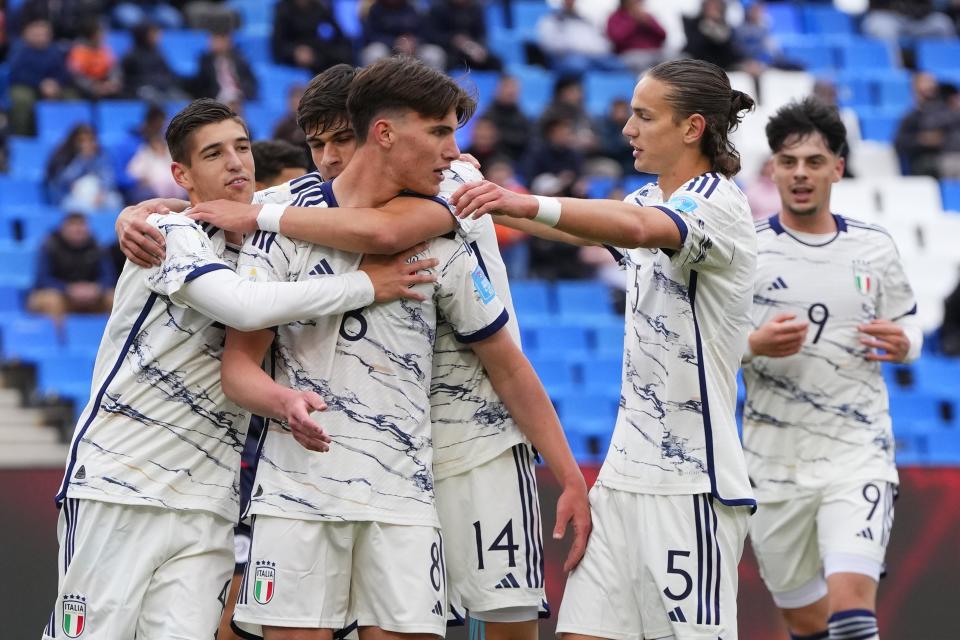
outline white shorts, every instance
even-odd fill
[[[62,506],[58,523],[58,536],[60,547],[58,596],[43,636],[44,640],[81,637],[85,640],[116,640],[120,638],[179,640],[213,636],[216,632],[228,592],[233,566],[233,523],[215,514],[196,511],[177,511],[155,507],[118,504],[87,499],[67,499]]]
[[[679,640],[735,640],[737,636],[737,571],[746,532],[747,509],[724,506],[708,494],[671,496],[639,494],[595,486],[590,493],[593,528],[583,560],[568,578],[559,614],[557,632],[583,634],[617,640],[655,639],[672,636]]]
[[[545,603],[543,549],[540,513],[533,452],[528,444],[517,444],[490,461],[466,472],[438,481],[436,485],[436,502],[447,548],[448,592],[452,609],[462,616],[467,611],[476,619],[494,621],[500,609],[513,621],[535,620]]]
[[[447,604],[444,541],[438,529],[427,526],[398,525],[367,521],[361,522],[308,521],[259,515],[253,518],[251,554],[240,589],[233,623],[243,631],[254,636],[262,635],[261,626],[341,630],[354,620],[361,626],[373,626],[399,633],[427,633],[441,636],[445,633]]]
[[[749,522],[751,541],[762,576],[777,605],[782,608],[798,608],[814,603],[827,594],[825,576],[839,572],[861,573],[879,581],[894,516],[894,502],[897,491],[896,485],[885,481],[858,482],[834,486],[814,495],[777,502],[763,502]]]

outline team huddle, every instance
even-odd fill
[[[141,639],[253,638],[330,640],[357,633],[362,640],[443,636],[447,625],[468,622],[492,640],[534,640],[538,618],[548,615],[535,461],[542,459],[561,487],[553,538],[572,532],[557,630],[565,639],[737,639],[737,567],[748,529],[764,576],[793,638],[879,639],[875,603],[897,488],[892,435],[879,361],[915,359],[922,343],[913,298],[891,239],[883,230],[829,211],[830,185],[842,176],[845,132],[835,111],[811,100],[785,106],[766,127],[783,208],[755,229],[745,198],[733,180],[740,161],[727,136],[754,103],[710,63],[684,59],[655,66],[636,84],[624,133],[634,150],[636,168],[660,178],[619,201],[523,196],[486,181],[469,157],[461,158],[453,134],[474,113],[475,100],[450,78],[411,59],[389,58],[359,70],[341,64],[318,75],[307,88],[297,113],[318,170],[290,180],[255,184],[251,137],[243,120],[214,100],[196,100],[174,117],[166,132],[176,178],[190,202],[154,201],[125,210],[117,222],[127,260],[97,358],[90,402],[79,419],[59,495],[59,594],[42,638]],[[605,245],[627,272],[627,304],[620,408],[607,458],[589,495],[550,400],[522,351],[506,273],[490,213],[500,222],[550,240]],[[742,446],[735,421],[736,376],[742,362],[748,390]]]

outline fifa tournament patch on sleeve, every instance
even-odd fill
[[[684,195],[678,195],[671,198],[666,204],[667,206],[676,211],[683,213],[691,213],[698,208],[697,202],[691,197]]]
[[[474,287],[479,297],[480,301],[484,304],[488,304],[496,297],[496,293],[492,284],[483,271],[480,266],[476,266],[471,275]]]

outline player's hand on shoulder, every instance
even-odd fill
[[[572,571],[580,562],[585,552],[592,526],[592,522],[586,485],[581,475],[578,482],[571,482],[562,492],[557,502],[556,521],[552,536],[556,541],[565,537],[568,526],[572,526],[573,532],[573,539],[563,565],[564,572]]]
[[[476,157],[471,154],[467,153],[461,153],[459,160],[468,164],[469,164],[479,171],[481,169],[481,165],[479,161]]]
[[[749,348],[754,355],[772,357],[786,357],[798,353],[805,342],[809,325],[808,321],[795,321],[797,315],[790,313],[781,313],[751,333],[749,337]]]
[[[859,325],[857,330],[866,335],[860,339],[861,343],[873,350],[866,353],[865,358],[872,361],[897,362],[905,361],[910,349],[910,341],[903,328],[891,321],[876,319],[868,323]]]
[[[161,264],[165,254],[165,242],[164,235],[146,220],[152,214],[167,214],[173,212],[179,212],[189,206],[188,202],[182,200],[166,198],[152,199],[124,208],[118,216],[115,225],[115,229],[120,247],[125,256],[140,267],[147,268]]]
[[[376,302],[387,302],[403,298],[417,300],[425,300],[424,296],[416,292],[411,288],[418,284],[436,282],[436,276],[431,273],[419,273],[436,267],[439,262],[434,258],[411,260],[417,255],[426,250],[427,244],[421,243],[405,251],[390,256],[374,255],[366,255],[361,262],[359,269],[367,274],[373,284]]]
[[[324,431],[311,417],[312,412],[325,410],[327,406],[320,396],[314,392],[290,390],[283,403],[283,418],[290,429],[293,437],[300,445],[311,451],[324,452],[328,451],[331,438]]]
[[[451,196],[450,204],[456,207],[456,215],[461,218],[476,218],[489,213],[519,218],[527,218],[531,219],[536,216],[539,206],[537,200],[533,196],[517,193],[504,188],[488,180],[468,183],[462,186]]]
[[[207,222],[222,230],[248,234],[258,230],[257,217],[260,212],[262,205],[242,203],[224,199],[215,200],[199,203],[191,209],[188,215],[191,219],[200,222]]]

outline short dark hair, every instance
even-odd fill
[[[307,169],[308,165],[306,161],[304,150],[284,140],[263,140],[252,143],[252,152],[255,164],[255,180],[262,183],[270,181],[275,178],[284,170],[290,168],[300,168]]]
[[[347,102],[347,110],[358,142],[362,144],[366,139],[369,127],[377,115],[389,110],[408,109],[428,118],[442,118],[454,109],[459,126],[468,121],[476,109],[476,100],[448,76],[426,65],[417,59],[403,56],[395,56],[382,59],[358,72],[350,87]]]
[[[205,125],[218,123],[225,120],[232,119],[242,125],[249,138],[249,130],[245,122],[228,106],[215,100],[207,98],[202,98],[193,101],[173,117],[166,130],[166,140],[172,159],[176,162],[190,166],[190,143],[194,132]]]
[[[743,117],[741,113],[752,109],[756,103],[750,96],[738,90],[732,89],[725,71],[716,65],[702,60],[680,59],[658,64],[646,73],[652,77],[668,85],[666,100],[679,118],[685,118],[696,113],[702,115],[706,122],[706,128],[700,140],[700,150],[711,162],[711,169],[729,178],[739,172],[741,166],[739,153],[729,139],[729,135],[739,124]]]
[[[768,143],[772,152],[777,153],[782,149],[787,139],[793,136],[805,137],[813,133],[820,133],[830,151],[835,155],[843,155],[846,144],[846,129],[835,106],[829,105],[817,98],[810,96],[797,101],[793,101],[782,107],[770,118],[765,129]]]
[[[350,85],[357,73],[357,68],[347,64],[339,64],[327,69],[313,78],[306,88],[300,100],[297,112],[297,122],[302,131],[308,135],[317,130],[327,131],[342,123],[349,123],[347,112],[347,98]]]

